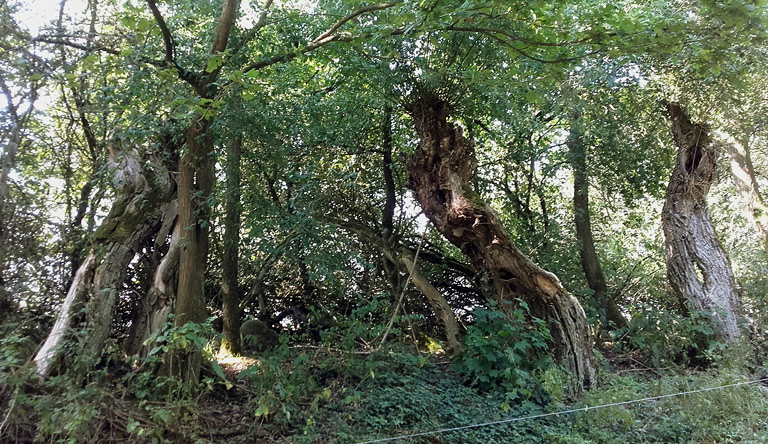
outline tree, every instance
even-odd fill
[[[240,195],[242,144],[242,136],[236,134],[231,137],[227,144],[227,176],[226,181],[223,250],[222,267],[222,314],[224,339],[222,343],[222,349],[233,354],[239,354],[242,350],[240,331],[241,312],[240,307],[240,295],[238,279],[239,250],[241,221],[240,214]]]
[[[582,116],[577,112],[572,118],[567,142],[574,178],[573,205],[575,227],[582,267],[590,289],[594,292],[594,298],[600,308],[604,309],[607,321],[615,327],[624,327],[628,324],[609,292],[606,280],[596,252],[592,233],[589,200],[589,175],[586,160],[586,153],[585,142],[582,138],[583,134]]]
[[[183,125],[183,145],[168,144],[167,148],[179,159],[175,206],[172,189],[155,189],[155,184],[165,185],[163,178],[164,167],[153,165],[150,171],[137,170],[135,147],[118,151],[116,162],[131,171],[116,170],[127,179],[108,218],[91,240],[99,249],[116,250],[117,255],[87,257],[71,286],[55,327],[37,358],[40,374],[48,374],[60,352],[60,345],[78,302],[89,298],[95,316],[88,319],[89,341],[83,356],[92,363],[101,353],[109,331],[116,294],[125,279],[128,265],[141,244],[160,233],[168,233],[170,219],[178,212],[167,253],[157,268],[147,297],[153,310],[149,315],[148,332],[133,334],[137,338],[146,337],[162,325],[166,316],[173,310],[177,325],[203,321],[206,312],[203,284],[208,257],[212,196],[215,181],[213,119],[221,104],[219,84],[221,72],[228,67],[240,73],[227,81],[242,80],[244,74],[254,73],[273,65],[286,62],[336,41],[351,41],[354,37],[341,29],[345,24],[355,22],[360,16],[395,7],[397,2],[360,7],[348,13],[302,45],[280,48],[274,56],[253,61],[238,58],[263,28],[268,25],[267,17],[273,2],[265,1],[258,19],[248,31],[238,35],[239,40],[232,45],[230,38],[234,31],[239,2],[228,0],[223,3],[207,54],[187,54],[200,64],[192,69],[182,65],[181,53],[191,49],[176,39],[154,0],[147,0],[153,19],[125,17],[127,23],[137,24],[141,33],[147,34],[155,23],[159,32],[150,34],[154,41],[161,40],[159,47],[150,52],[163,54],[159,60],[145,54],[139,57],[140,64],[160,68],[164,79],[176,77],[192,89],[192,96],[183,101],[194,103],[195,116]],[[188,380],[197,379],[200,367],[200,353],[192,353],[173,363],[175,371]],[[118,221],[114,220],[124,211],[135,211],[131,198],[146,199],[150,192],[152,205],[145,206],[146,213],[126,214]],[[38,38],[57,45],[83,47],[78,43],[56,36]],[[100,265],[110,269],[108,282],[91,282],[91,277],[106,274],[95,272]],[[112,55],[131,54],[94,42],[93,46]],[[108,235],[117,223],[119,237],[110,239]],[[151,185],[142,188],[141,182]]]
[[[423,92],[413,98],[408,108],[414,120],[414,125],[420,140],[418,149],[408,162],[409,184],[424,212],[442,235],[461,250],[484,277],[501,307],[515,306],[518,299],[527,302],[532,315],[547,321],[553,337],[555,355],[559,362],[574,375],[577,387],[588,387],[596,382],[596,370],[593,363],[592,343],[584,311],[576,299],[565,291],[556,276],[540,268],[521,253],[513,244],[492,209],[472,190],[471,181],[475,167],[473,142],[464,138],[462,129],[449,122],[450,104],[432,93]]]
[[[710,217],[706,200],[714,176],[719,145],[709,134],[709,128],[705,125],[692,122],[681,105],[676,103],[667,103],[667,111],[672,121],[672,132],[678,152],[674,170],[670,179],[662,214],[662,225],[664,229],[668,279],[673,290],[682,301],[690,303],[695,309],[703,311],[711,318],[716,335],[726,341],[733,342],[741,336],[739,321],[739,301],[735,285],[735,281],[727,256],[718,242]]]

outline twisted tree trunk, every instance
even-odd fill
[[[676,163],[666,193],[666,199],[662,212],[662,225],[665,237],[668,279],[673,290],[682,301],[689,301],[695,309],[709,312],[717,337],[726,341],[734,341],[742,335],[738,323],[739,300],[735,288],[735,280],[726,254],[717,240],[708,209],[706,198],[715,173],[718,145],[711,139],[707,125],[692,123],[682,106],[676,103],[669,103],[666,108],[672,121],[672,132],[678,151]]]
[[[426,215],[443,235],[466,254],[478,271],[487,277],[497,299],[502,307],[510,307],[519,298],[528,304],[532,315],[547,321],[553,338],[554,353],[559,362],[576,376],[573,393],[596,382],[596,372],[593,362],[592,342],[585,314],[579,302],[565,291],[555,275],[540,268],[516,248],[493,210],[471,189],[470,181],[475,169],[474,144],[462,136],[462,130],[446,120],[450,111],[449,105],[435,96],[425,95],[420,97],[408,108],[421,141],[419,148],[408,162],[409,184]]]
[[[86,321],[85,340],[76,357],[87,368],[94,364],[101,356],[113,322],[113,313],[118,294],[127,276],[128,266],[138,251],[156,232],[171,200],[174,187],[169,172],[159,160],[151,156],[149,162],[141,162],[136,150],[119,151],[111,147],[111,160],[114,170],[114,182],[118,189],[118,196],[105,220],[90,240],[91,247],[85,259],[78,269],[57,317],[54,327],[35,359],[39,375],[49,376],[63,351],[61,346],[69,327],[77,317],[80,310],[85,303]]]

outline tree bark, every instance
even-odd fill
[[[508,307],[519,299],[527,303],[532,315],[547,321],[553,338],[554,353],[559,362],[575,376],[572,393],[596,383],[596,372],[593,362],[592,343],[585,314],[579,302],[565,291],[556,276],[539,267],[521,253],[511,241],[493,210],[471,189],[470,182],[476,163],[473,143],[463,137],[461,129],[446,120],[451,109],[447,103],[436,97],[425,94],[408,106],[421,142],[419,147],[408,162],[409,184],[426,215],[440,232],[469,258],[478,271],[486,275],[501,307]]]
[[[136,151],[120,151],[113,149],[112,163],[114,168],[114,182],[118,187],[118,197],[101,226],[92,237],[90,250],[77,272],[58,315],[53,329],[35,359],[39,375],[49,376],[63,351],[61,346],[68,328],[76,318],[81,307],[86,304],[86,335],[82,348],[77,355],[77,360],[83,363],[85,370],[99,360],[111,329],[116,299],[127,275],[128,266],[141,246],[157,232],[173,190],[172,181],[167,170],[160,161],[152,156],[149,162],[141,162]],[[148,164],[146,170],[142,169],[141,164]]]
[[[662,225],[665,237],[668,279],[673,290],[681,300],[690,302],[695,309],[710,313],[712,323],[718,339],[730,342],[739,338],[741,333],[738,323],[739,301],[736,291],[735,280],[727,256],[716,238],[706,200],[715,173],[718,145],[711,139],[707,125],[692,123],[682,106],[676,103],[668,103],[667,110],[672,122],[672,132],[678,151],[676,162],[666,193],[666,199],[662,212]]]
[[[736,187],[743,199],[747,202],[749,210],[749,217],[754,225],[761,239],[764,252],[768,258],[768,207],[765,202],[759,188],[749,150],[747,144],[733,138],[728,137],[724,142],[730,158],[730,164],[733,177]]]
[[[584,273],[589,287],[593,292],[593,297],[598,307],[605,311],[605,320],[617,328],[624,327],[628,324],[610,293],[596,251],[592,233],[589,203],[589,175],[586,160],[586,150],[582,137],[583,131],[581,117],[577,115],[572,119],[570,132],[567,142],[570,154],[574,178],[574,195],[573,199],[574,213],[574,222],[580,254],[582,269]]]
[[[171,236],[167,251],[153,272],[151,284],[144,298],[140,313],[141,317],[132,324],[129,337],[124,346],[125,352],[129,355],[138,355],[146,358],[152,345],[145,343],[152,335],[161,331],[163,326],[172,312],[175,305],[176,287],[178,279],[179,255],[182,233],[177,220],[177,201],[171,201],[163,218],[163,225],[155,238],[155,252],[166,242],[170,231]]]
[[[224,339],[222,343],[222,349],[231,354],[240,354],[242,350],[240,330],[240,298],[238,280],[238,273],[240,230],[240,199],[241,163],[242,140],[241,136],[234,136],[227,145],[227,158],[224,226],[222,268],[222,310]]]
[[[459,339],[460,333],[459,327],[454,312],[443,296],[429,281],[421,272],[419,268],[410,257],[402,254],[399,257],[399,262],[405,266],[406,272],[411,273],[413,283],[427,299],[433,310],[436,316],[444,325],[449,348],[452,355],[462,353],[463,347]]]
[[[178,283],[175,307],[175,326],[180,327],[189,322],[202,323],[206,317],[204,290],[204,281],[207,264],[207,258],[211,211],[208,202],[213,186],[213,164],[210,154],[212,150],[211,142],[206,133],[210,125],[210,120],[195,121],[187,132],[185,143],[186,153],[181,160],[178,182],[178,222],[182,237],[180,242]],[[192,352],[167,358],[167,371],[171,374],[179,374],[186,381],[198,381],[202,357],[199,352]]]

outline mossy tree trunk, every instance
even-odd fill
[[[88,254],[78,269],[50,334],[35,358],[38,373],[43,376],[50,375],[62,354],[62,345],[68,329],[78,317],[79,310],[85,307],[85,335],[76,359],[87,369],[101,358],[102,352],[111,331],[116,300],[127,275],[128,266],[142,246],[155,235],[171,201],[174,188],[169,172],[159,160],[151,156],[149,162],[141,161],[150,155],[140,156],[136,150],[120,150],[113,147],[111,159],[115,183],[118,187],[118,195],[110,211],[101,226],[91,238]]]
[[[555,275],[542,269],[525,256],[515,247],[495,213],[469,186],[476,166],[473,142],[464,138],[460,128],[447,121],[451,109],[447,103],[434,96],[421,95],[408,107],[420,140],[419,147],[408,162],[409,184],[426,215],[440,232],[469,258],[477,270],[487,276],[497,299],[502,307],[512,307],[518,298],[526,302],[533,316],[546,320],[551,331],[555,358],[575,376],[572,392],[576,393],[583,387],[588,387],[596,382],[596,370],[593,363],[592,341],[584,311],[578,301],[566,292]]]

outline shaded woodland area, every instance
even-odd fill
[[[765,388],[768,324],[768,213],[762,191],[768,184],[768,8],[764,0],[587,1],[253,1],[64,0],[48,5],[0,0],[0,167],[0,442],[250,442],[355,443],[723,386],[722,390],[528,421],[405,438],[401,442],[768,442],[768,392]]]

